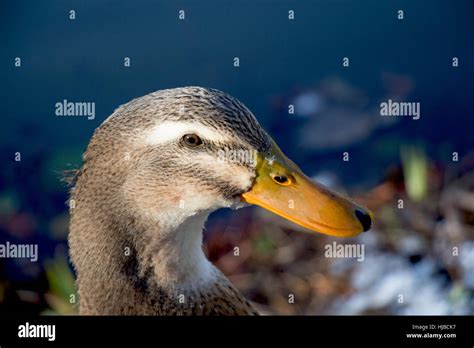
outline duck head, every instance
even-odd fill
[[[255,204],[315,232],[341,237],[355,236],[371,227],[371,214],[367,209],[351,200],[336,193],[307,177],[296,164],[287,158],[269,135],[265,132],[251,112],[238,100],[217,90],[194,87],[185,87],[157,92],[135,100],[119,108],[95,133],[85,157],[86,166],[100,174],[99,168],[106,167],[113,185],[96,187],[107,196],[109,205],[106,209],[117,214],[133,211],[136,218],[168,225],[170,229],[183,223],[189,217],[206,213],[225,207],[237,208],[250,204]]]
[[[84,164],[78,172],[71,194],[71,216],[69,242],[71,259],[76,271],[81,314],[218,314],[233,315],[255,313],[254,309],[232,286],[222,273],[208,261],[202,249],[202,233],[205,221],[210,212],[224,207],[237,208],[251,204],[258,205],[315,232],[344,237],[356,235],[370,227],[371,215],[365,208],[311,180],[292,162],[286,157],[245,106],[234,98],[220,91],[196,87],[188,87],[159,91],[136,99],[118,108],[95,132],[84,155]],[[182,304],[177,299],[184,294],[189,301]]]

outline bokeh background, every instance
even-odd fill
[[[337,239],[302,232],[299,228],[257,208],[215,212],[208,223],[205,248],[210,259],[227,274],[239,289],[265,312],[277,314],[474,314],[474,105],[472,87],[474,72],[473,25],[474,5],[469,1],[298,1],[126,1],[0,1],[0,95],[2,107],[0,133],[0,242],[39,244],[39,262],[33,263],[20,259],[0,259],[0,312],[28,312],[40,314],[72,314],[78,309],[68,298],[74,291],[74,275],[67,256],[68,215],[66,206],[67,188],[59,179],[61,171],[81,166],[81,156],[94,129],[120,105],[136,97],[164,88],[197,85],[225,90],[245,103],[291,159],[316,179],[358,199],[375,211],[376,221],[373,231],[338,243],[365,243],[365,260],[324,258],[324,246]],[[421,119],[380,117],[379,102],[390,99],[421,103]],[[96,118],[55,116],[55,103],[63,100],[96,102]],[[186,20],[178,20],[178,10],[185,9]],[[233,246],[240,246],[241,257],[233,256]],[[14,67],[14,57],[21,57],[22,67]],[[350,162],[341,161],[345,150],[350,153]],[[343,56],[350,59],[350,67],[342,67]],[[295,20],[288,20],[288,10],[295,10]],[[452,67],[452,57],[459,57],[459,67]],[[69,19],[69,10],[76,10],[76,20]],[[131,58],[131,67],[124,67],[124,57]],[[288,294],[295,294],[295,303],[288,303]],[[397,19],[399,9],[404,10],[404,20]],[[15,162],[15,152],[21,152],[21,162]],[[295,106],[295,114],[287,113],[290,104]],[[398,199],[404,200],[404,209],[398,209]],[[235,56],[240,59],[240,67],[233,66]],[[453,151],[458,153],[458,161],[453,161]],[[460,255],[452,255],[455,246]]]

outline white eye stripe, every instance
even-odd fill
[[[228,142],[232,140],[231,138],[211,128],[203,126],[202,124],[193,122],[182,122],[166,121],[159,124],[145,134],[145,144],[152,145],[163,144],[180,138],[186,134],[196,134],[204,139],[217,142]]]

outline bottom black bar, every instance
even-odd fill
[[[332,344],[357,344],[434,345],[461,346],[474,347],[474,316],[317,316],[295,317],[113,317],[86,317],[70,316],[64,317],[54,316],[44,317],[20,316],[7,317],[3,313],[0,317],[0,347],[5,348],[13,346],[37,345],[102,344],[126,344],[132,346],[144,344],[217,344],[240,343],[273,344]]]

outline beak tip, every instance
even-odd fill
[[[359,221],[362,226],[363,230],[363,232],[369,231],[372,225],[372,218],[369,213],[359,209],[356,209],[355,214],[355,215]]]

